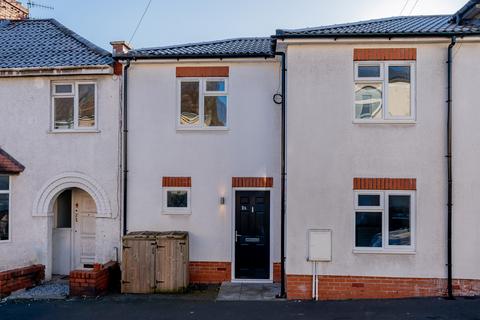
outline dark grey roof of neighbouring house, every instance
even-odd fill
[[[145,58],[186,58],[190,57],[195,58],[210,58],[247,57],[271,57],[275,55],[275,41],[269,37],[260,37],[256,38],[241,38],[204,42],[177,45],[153,48],[144,48],[129,51],[126,57]]]
[[[112,64],[113,60],[109,52],[93,44],[72,31],[53,19],[41,19],[37,20],[0,20],[0,69],[43,68],[66,67],[103,66]]]
[[[452,21],[452,15],[432,15],[430,16],[402,16],[371,20],[351,23],[323,26],[311,28],[297,29],[283,29],[277,30],[275,37],[279,38],[328,37],[339,37],[346,36],[350,37],[361,36],[421,36],[426,35],[435,36],[459,34],[480,34],[480,26],[472,23],[468,23],[458,24]]]

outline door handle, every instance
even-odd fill
[[[243,236],[240,234],[239,235],[236,229],[235,234],[235,242],[239,241],[238,240],[238,236],[239,237]]]

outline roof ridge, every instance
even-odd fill
[[[294,29],[276,29],[277,36],[278,35],[284,32],[297,32],[317,30],[331,29],[335,28],[348,27],[362,25],[367,25],[382,22],[399,20],[408,18],[429,17],[451,17],[452,15],[445,14],[443,15],[425,15],[403,16],[405,15],[399,16],[395,16],[358,21],[352,22],[348,22],[336,24],[324,25],[313,27],[302,28]]]
[[[175,48],[181,48],[197,46],[214,44],[218,43],[231,42],[245,40],[268,40],[272,41],[271,37],[238,37],[236,38],[231,38],[216,40],[197,42],[193,42],[181,44],[165,46],[155,47],[148,47],[140,48],[132,50],[132,51],[136,51],[151,50],[159,50]]]
[[[104,56],[111,57],[112,55],[110,52],[96,45],[67,27],[53,18],[49,18],[51,19],[40,19],[38,20],[48,21],[51,23],[58,29],[65,34],[73,38],[81,44],[88,48],[89,49],[102,56]]]

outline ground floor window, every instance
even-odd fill
[[[163,212],[167,214],[174,214],[176,213],[180,214],[191,213],[190,196],[190,188],[186,187],[164,187],[163,202]]]
[[[369,251],[414,251],[415,206],[415,192],[411,191],[357,191],[355,194],[355,249]]]
[[[6,175],[0,175],[0,241],[6,241],[10,239],[10,181],[10,177]]]

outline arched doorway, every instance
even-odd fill
[[[97,208],[94,199],[85,191],[79,188],[69,188],[61,192],[56,199],[53,206],[52,254],[52,274],[64,275],[69,274],[71,270],[87,268],[92,268],[95,261],[95,245],[96,223]]]

